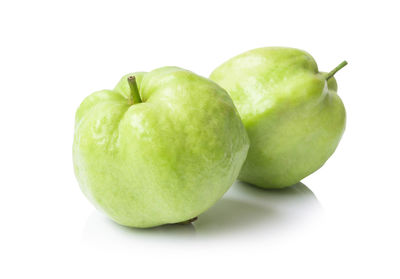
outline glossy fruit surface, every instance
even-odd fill
[[[298,182],[321,167],[334,152],[341,138],[345,128],[346,115],[344,106],[337,93],[337,84],[332,75],[348,62],[343,63],[328,74],[319,72],[316,62],[308,53],[297,49],[281,47],[267,47],[249,51],[235,57],[222,64],[212,73],[210,78],[226,89],[231,96],[239,112],[250,138],[250,147],[248,156],[240,174],[239,179],[264,188],[280,188],[289,186]]]
[[[123,77],[114,90],[105,90],[94,93],[86,98],[77,110],[73,151],[73,159],[76,176],[83,192],[98,208],[105,212],[114,220],[123,225],[135,227],[150,227],[170,223],[178,223],[194,218],[212,206],[228,189],[236,179],[247,154],[249,144],[247,134],[231,99],[224,89],[213,82],[184,69],[173,67],[164,67],[148,73],[133,73]]]

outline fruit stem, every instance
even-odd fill
[[[348,64],[347,61],[344,61],[341,63],[335,68],[330,72],[327,74],[326,79],[327,80],[328,80],[336,74],[336,72],[337,72],[341,69]]]
[[[199,217],[196,217],[192,218],[188,220],[181,222],[177,223],[180,224],[189,224],[197,220],[198,218]]]
[[[128,99],[128,104],[130,105],[137,104],[142,102],[137,85],[136,78],[135,76],[131,76],[129,77],[128,78],[128,82],[130,89],[130,93]]]

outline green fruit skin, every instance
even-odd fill
[[[175,67],[163,67],[148,73],[133,73],[123,77],[114,90],[105,90],[93,93],[85,99],[77,110],[73,148],[73,158],[75,174],[83,192],[93,204],[107,214],[118,223],[126,226],[143,228],[186,221],[199,215],[220,199],[236,179],[245,160],[249,146],[248,137],[239,115],[230,97],[220,86],[208,79],[199,76],[189,71]],[[129,87],[127,76],[135,75],[142,103],[128,105]]]
[[[238,110],[250,138],[250,147],[246,161],[239,175],[239,179],[263,188],[283,188],[294,184],[320,168],[334,152],[341,138],[345,128],[346,116],[345,108],[337,93],[337,83],[333,77],[326,81],[326,73],[318,72],[318,67],[312,56],[302,50],[280,47],[269,47],[251,50],[229,60],[213,71],[210,78],[226,89],[231,96]]]

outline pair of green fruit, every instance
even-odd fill
[[[345,127],[345,109],[337,93],[337,85],[333,75],[347,63],[342,63],[330,73],[319,73],[315,60],[307,53],[298,49],[275,47],[252,50],[230,59],[215,70],[208,79],[178,67],[163,67],[147,73],[139,72],[125,75],[113,90],[102,90],[87,97],[77,110],[73,151],[73,159],[76,176],[83,192],[96,206],[122,225],[142,228],[187,221],[199,215],[219,200],[237,178],[264,188],[283,188],[294,184],[321,167],[336,149]]]

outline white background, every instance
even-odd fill
[[[400,278],[400,243],[399,122],[400,118],[399,65],[399,8],[396,1],[171,1],[2,1],[0,5],[0,119],[1,123],[0,152],[0,278],[342,278]],[[170,226],[146,230],[127,229],[115,224],[96,211],[81,193],[73,173],[71,152],[75,111],[84,97],[96,90],[113,87],[123,74],[134,71],[148,71],[161,66],[176,65],[206,76],[223,61],[246,50],[263,46],[289,46],[304,49],[313,55],[322,71],[328,71],[345,59],[350,63],[336,75],[339,85],[339,94],[346,105],[348,119],[346,132],[336,152],[322,169],[303,180],[303,184],[284,191],[264,191],[238,183],[212,208],[203,214],[193,226]]]

